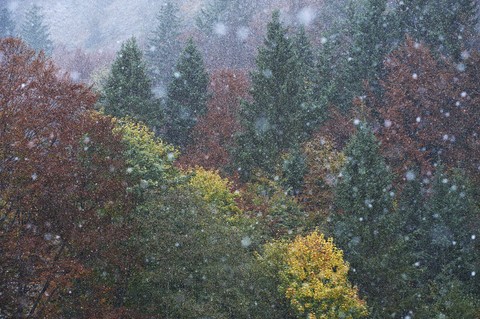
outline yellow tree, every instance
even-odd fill
[[[318,319],[334,319],[338,318],[353,319],[366,317],[368,313],[366,304],[358,296],[357,288],[351,285],[347,277],[349,266],[343,259],[343,252],[334,245],[332,238],[325,239],[323,235],[316,231],[306,236],[297,236],[293,242],[288,244],[285,253],[284,266],[280,273],[282,283],[280,289],[290,301],[292,306],[301,318]]]

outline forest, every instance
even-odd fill
[[[208,0],[192,10],[182,1],[162,1],[146,32],[122,40],[112,53],[109,39],[100,27],[100,13],[91,10],[91,35],[78,34],[83,46],[72,46],[53,39],[46,13],[50,8],[35,4],[21,9],[15,0],[0,5],[0,318],[265,319],[480,319],[480,187],[480,42],[477,0],[386,0],[296,1]],[[115,0],[96,1],[101,14],[114,10]]]

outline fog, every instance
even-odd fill
[[[243,68],[253,66],[257,46],[261,44],[266,29],[266,25],[273,10],[279,9],[284,23],[288,25],[304,25],[313,41],[321,39],[323,31],[341,20],[345,6],[344,0],[326,4],[322,1],[315,0],[277,1],[223,1],[223,11],[218,23],[208,30],[199,27],[198,20],[203,11],[215,2],[211,0],[175,0],[182,25],[178,41],[183,42],[192,36],[203,51],[209,69],[226,67]],[[156,17],[166,1],[140,0],[136,1],[124,0],[66,0],[62,1],[46,0],[27,0],[23,1],[7,1],[6,6],[12,14],[18,33],[22,25],[26,11],[34,5],[41,7],[55,50],[53,58],[62,66],[66,65],[64,53],[81,49],[97,61],[95,69],[112,61],[115,53],[124,41],[133,36],[137,38],[138,43],[146,50],[146,44],[157,23]]]

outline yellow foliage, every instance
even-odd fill
[[[368,313],[365,302],[359,299],[356,287],[352,287],[347,278],[349,266],[343,259],[343,252],[334,246],[332,238],[326,239],[316,231],[305,237],[299,236],[286,248],[285,267],[280,272],[282,283],[281,289],[295,310],[303,317],[315,319],[335,319],[340,318],[351,319],[367,317]]]
[[[189,183],[194,189],[198,191],[205,202],[212,205],[223,215],[232,216],[240,212],[240,211],[235,200],[238,196],[237,194],[231,191],[232,186],[230,181],[221,177],[217,171],[210,171],[200,167],[196,167],[192,173],[193,173]]]

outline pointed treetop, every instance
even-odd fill
[[[50,37],[49,30],[48,26],[44,23],[44,17],[42,13],[42,8],[34,4],[26,13],[24,22],[21,28],[21,32],[20,34],[23,40],[31,47],[38,52],[42,50],[48,55],[50,55],[53,49],[53,44],[49,37]]]

